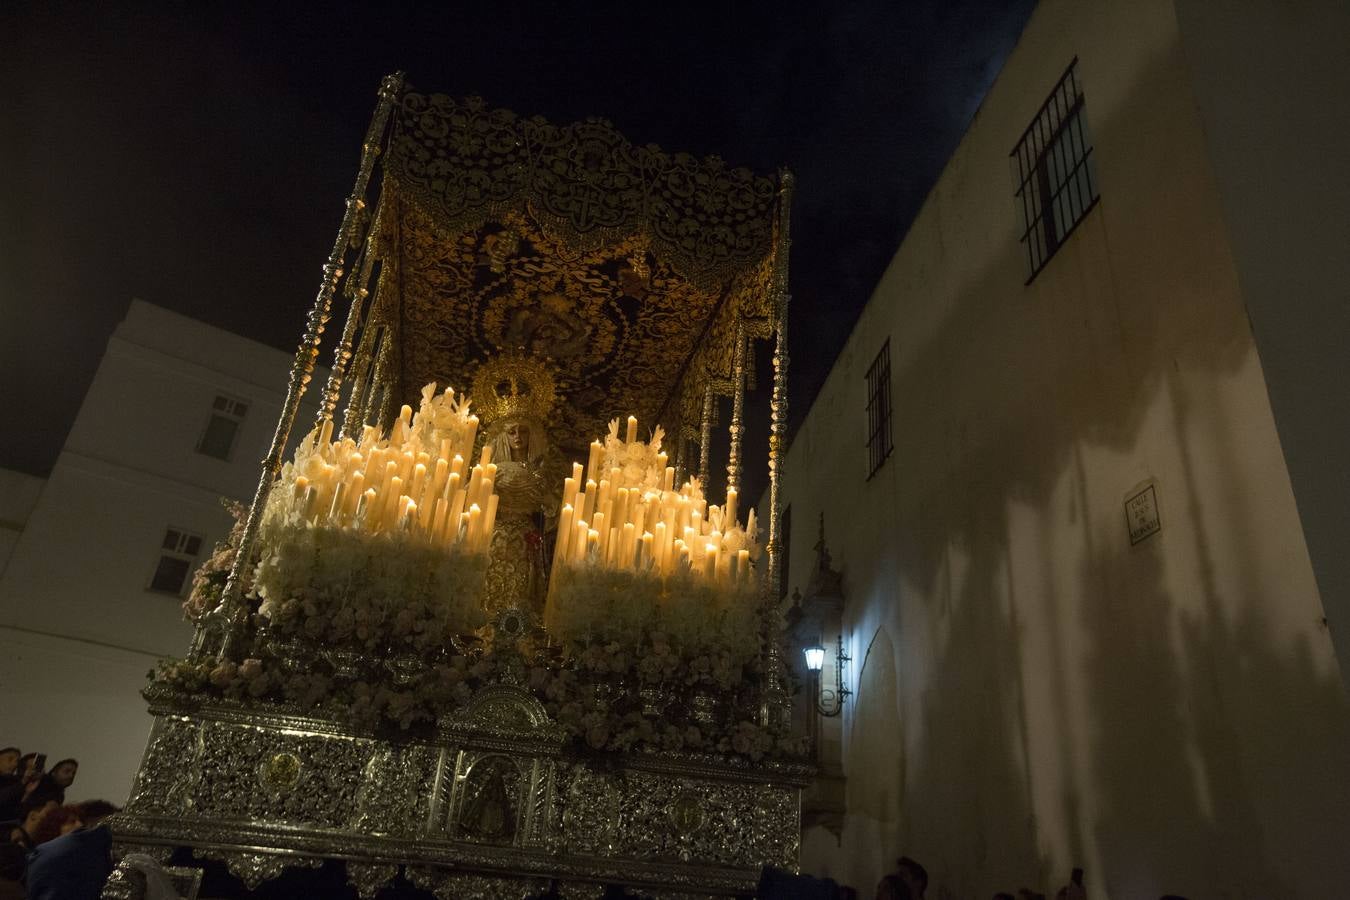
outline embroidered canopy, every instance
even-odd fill
[[[785,282],[789,174],[761,175],[722,162],[633,144],[601,118],[561,126],[490,107],[477,97],[463,100],[399,88],[383,139],[383,179],[364,269],[378,268],[376,294],[354,353],[355,403],[360,420],[385,419],[430,380],[465,391],[484,360],[519,350],[543,358],[555,369],[559,400],[549,423],[553,438],[565,449],[583,448],[616,416],[634,414],[647,426],[659,423],[683,437],[697,438],[704,395],[734,391],[737,339],[772,336]]]

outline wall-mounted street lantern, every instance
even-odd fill
[[[852,659],[844,653],[842,634],[837,639],[835,654],[834,688],[823,688],[820,684],[820,673],[823,668],[826,649],[818,643],[805,647],[804,652],[807,669],[813,673],[813,681],[815,688],[814,704],[817,712],[824,717],[835,717],[841,714],[845,702],[852,692],[844,686],[844,665]]]

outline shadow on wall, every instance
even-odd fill
[[[1248,897],[1335,896],[1344,892],[1343,847],[1350,788],[1345,776],[1350,758],[1350,720],[1343,688],[1335,672],[1318,672],[1306,635],[1283,651],[1275,645],[1259,603],[1279,604],[1281,597],[1255,595],[1234,622],[1219,594],[1195,482],[1194,453],[1185,435],[1191,404],[1175,376],[1169,378],[1203,596],[1201,610],[1178,611],[1167,590],[1158,548],[1143,546],[1128,569],[1133,583],[1128,605],[1086,604],[1086,620],[1092,639],[1089,670],[1093,706],[1114,714],[1099,717],[1094,756],[1103,796],[1096,830],[1113,894],[1140,897],[1168,890],[1192,896]],[[1289,860],[1308,860],[1299,870],[1299,893],[1289,883]],[[1125,572],[1125,560],[1106,558],[1097,565],[1105,570]],[[1171,637],[1179,621],[1180,642]],[[1221,453],[1233,444],[1220,440]]]
[[[899,774],[905,790],[903,823],[897,846],[927,864],[937,897],[976,897],[991,893],[990,884],[1045,885],[1048,863],[1037,844],[1036,822],[1030,795],[1022,712],[1023,700],[1017,624],[992,599],[994,586],[1007,563],[998,535],[1007,532],[999,518],[980,517],[970,523],[976,530],[965,535],[970,556],[959,596],[953,596],[946,628],[950,637],[935,658],[922,709],[923,752],[915,772]]]
[[[1258,610],[1279,607],[1269,587],[1277,572],[1252,573],[1246,596],[1220,599],[1213,575],[1213,539],[1199,527],[1152,540],[1193,541],[1207,595],[1179,605],[1166,585],[1187,583],[1197,572],[1165,572],[1159,547],[1123,547],[1119,506],[1093,516],[1082,457],[1150,459],[1140,447],[1146,417],[1169,398],[1175,415],[1172,450],[1180,450],[1186,484],[1174,488],[1197,524],[1204,500],[1231,508],[1231,496],[1200,498],[1193,467],[1204,466],[1240,495],[1243,477],[1212,411],[1197,417],[1186,399],[1195,384],[1233,383],[1255,354],[1187,93],[1181,52],[1173,45],[1147,68],[1121,105],[1119,121],[1092,121],[1101,147],[1135,148],[1152,127],[1171,137],[1164,162],[1156,149],[1101,161],[1103,201],[1026,294],[1009,304],[1008,279],[1021,277],[1017,244],[968,289],[939,332],[896,372],[897,416],[906,423],[891,467],[902,572],[934,643],[925,691],[906,705],[920,716],[908,757],[894,753],[902,795],[896,845],[929,865],[935,896],[976,897],[1023,883],[1051,890],[1068,872],[1047,872],[1047,831],[1034,810],[1025,673],[1043,667],[1051,684],[1036,718],[1041,744],[1056,748],[1059,784],[1036,795],[1060,797],[1061,809],[1040,809],[1067,836],[1068,852],[1085,864],[1090,842],[1103,871],[1091,875],[1115,897],[1156,896],[1169,890],[1197,896],[1335,896],[1349,874],[1340,858],[1349,807],[1350,713],[1336,673],[1320,673],[1307,637],[1292,647],[1277,643]],[[1007,509],[1016,503],[1042,512],[1057,530],[1013,535]],[[1250,510],[1223,536],[1228,553],[1271,528]],[[1044,612],[1044,658],[1028,659],[1025,609]],[[1198,428],[1206,437],[1202,460],[1185,441]],[[1039,597],[1016,596],[1017,582],[1041,584]],[[966,563],[955,580],[949,567],[955,551]],[[1069,686],[1078,677],[1082,704],[1071,703]],[[1159,202],[1175,203],[1171,216],[1156,216]],[[1069,738],[1075,727],[1090,738],[1076,744]],[[1236,622],[1224,609],[1243,609]]]

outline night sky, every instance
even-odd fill
[[[792,421],[800,421],[878,278],[1034,7],[1034,0],[873,0],[861,3],[607,4],[452,3],[292,12],[290,5],[190,4],[133,10],[97,5],[7,3],[0,13],[3,137],[0,141],[0,384],[8,424],[0,430],[0,465],[42,475],[50,470],[115,325],[134,296],[289,351],[293,350],[339,223],[380,78],[400,68],[418,90],[484,97],[490,104],[563,123],[590,116],[609,118],[630,140],[705,155],[766,172],[787,164],[799,180],[792,224]]]

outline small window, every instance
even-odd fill
[[[1017,182],[1016,196],[1022,211],[1022,242],[1026,248],[1030,283],[1098,200],[1091,141],[1086,125],[1081,85],[1077,78],[1075,58],[1011,153]]]
[[[161,545],[159,557],[150,581],[149,590],[181,596],[202,547],[203,538],[199,535],[177,529],[167,529]]]
[[[893,450],[892,425],[892,404],[890,380],[889,339],[888,339],[871,365],[866,376],[868,396],[867,406],[868,424],[868,435],[867,442],[869,462],[868,475],[869,479],[879,470]]]
[[[197,446],[197,451],[202,454],[226,461],[230,460],[242,421],[248,410],[248,405],[245,401],[218,395],[213,402],[212,410],[205,429]]]

